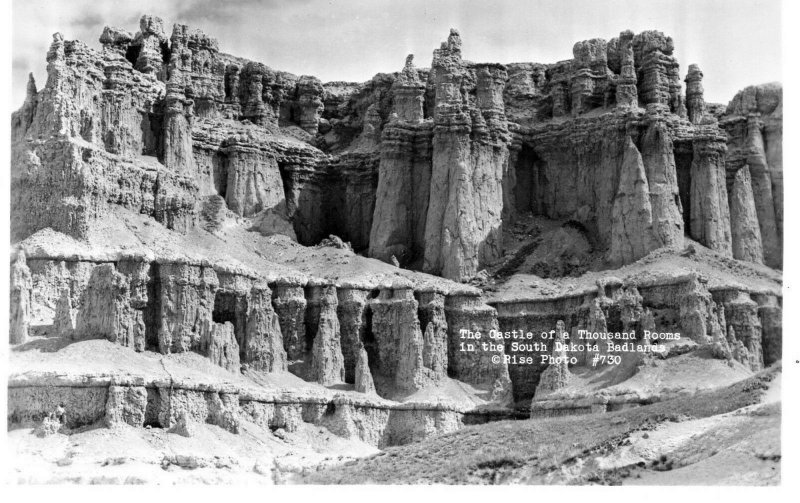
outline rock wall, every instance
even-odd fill
[[[161,19],[144,15],[136,34],[109,27],[101,35],[101,52],[57,35],[48,54],[48,81],[40,91],[31,79],[24,105],[12,116],[12,234],[19,239],[47,226],[82,239],[111,204],[146,214],[172,229],[184,232],[203,221],[207,198],[218,195],[232,214],[253,219],[259,232],[288,234],[307,246],[334,234],[371,256],[458,280],[467,280],[503,254],[502,228],[527,212],[580,223],[614,266],[630,263],[660,247],[682,248],[684,234],[725,255],[758,262],[758,245],[729,213],[751,207],[742,181],[731,196],[737,171],[747,165],[765,264],[778,268],[782,262],[782,98],[779,84],[756,86],[740,91],[723,113],[704,102],[701,69],[690,64],[683,95],[673,40],[659,31],[623,32],[617,37],[576,42],[572,59],[552,64],[520,63],[505,65],[465,62],[461,38],[455,29],[434,55],[430,70],[414,68],[411,56],[398,74],[379,74],[366,83],[321,82],[312,76],[297,76],[221,52],[215,39],[178,23],[169,36]]]
[[[30,426],[40,422],[60,406],[64,410],[63,427],[71,429],[98,424],[113,428],[122,425],[137,427],[158,427],[189,436],[195,431],[192,425],[205,424],[215,425],[235,434],[240,432],[244,421],[273,431],[280,428],[293,432],[304,422],[327,428],[334,435],[361,441],[380,448],[414,442],[458,429],[465,423],[485,422],[491,419],[491,414],[438,405],[396,404],[375,399],[358,399],[342,394],[325,397],[292,397],[281,395],[263,395],[239,390],[229,385],[213,386],[201,383],[168,383],[134,378],[111,381],[101,378],[80,382],[49,376],[40,376],[26,382],[9,383],[8,423],[11,428]]]
[[[748,176],[751,194],[745,194],[747,207],[754,205],[760,234],[761,255],[765,264],[771,267],[781,268],[783,249],[783,182],[782,159],[782,88],[780,84],[773,83],[749,87],[739,92],[731,101],[720,117],[720,125],[727,134],[728,154],[725,159],[729,185],[735,186],[737,176]],[[739,228],[737,232],[751,233],[752,218],[749,218],[747,230]],[[751,247],[757,258],[757,248],[750,237]],[[747,175],[738,173],[743,169],[749,171]],[[733,224],[740,225],[740,221]]]

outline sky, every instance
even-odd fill
[[[708,102],[727,103],[737,91],[749,85],[782,80],[781,5],[780,0],[361,0],[140,0],[128,2],[117,0],[14,0],[12,8],[12,96],[15,107],[23,103],[28,74],[32,72],[40,88],[46,80],[46,54],[54,32],[61,32],[66,39],[79,39],[99,49],[99,37],[105,25],[121,27],[135,33],[142,13],[154,14],[163,18],[170,34],[173,23],[188,24],[218,39],[220,50],[299,75],[315,75],[323,81],[368,81],[375,73],[400,71],[407,54],[413,53],[418,67],[429,67],[433,51],[447,36],[451,26],[461,31],[463,58],[476,62],[528,62],[551,63],[571,58],[574,42],[594,38],[611,39],[627,28],[637,32],[654,28],[673,37],[682,78],[691,62],[699,64],[704,73],[705,96]]]

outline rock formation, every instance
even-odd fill
[[[744,167],[736,171],[729,199],[730,203],[732,250],[733,258],[758,263],[763,263],[763,249],[757,215],[754,200],[749,169]]]
[[[368,356],[366,350],[362,347],[359,352],[355,370],[355,390],[361,393],[370,394],[375,392],[375,388],[368,362]]]
[[[200,343],[199,351],[207,357],[215,364],[220,366],[232,372],[238,373],[240,369],[240,358],[239,354],[240,350],[234,332],[234,326],[229,322],[222,323],[211,323],[210,327],[205,328]]]
[[[614,264],[630,263],[645,255],[648,251],[654,249],[653,220],[652,209],[650,203],[650,191],[641,156],[629,136],[626,141],[625,151],[622,162],[619,185],[614,200],[612,211],[612,228],[611,247],[609,259]]]
[[[509,139],[502,94],[507,73],[502,65],[476,65],[470,69],[462,60],[460,35],[452,29],[449,37],[434,54],[431,76],[435,90],[434,123],[430,200],[427,211],[425,234],[424,271],[459,280],[473,277],[482,264],[500,257],[502,248],[501,241],[502,225],[500,208],[495,206],[502,198],[502,171],[508,156],[507,146]],[[473,81],[475,88],[475,104],[465,108],[463,92]]]
[[[145,326],[142,312],[135,309],[131,306],[130,286],[128,278],[116,270],[113,264],[97,265],[93,270],[84,294],[84,300],[78,313],[73,338],[79,340],[100,338],[141,351],[145,350]]]
[[[242,362],[247,363],[251,368],[268,372],[277,372],[287,370],[287,355],[283,345],[283,338],[278,316],[273,309],[271,301],[271,291],[266,284],[255,284],[251,290],[248,303],[249,312],[247,318],[246,333],[242,351]]]
[[[29,334],[31,314],[31,300],[32,292],[31,273],[27,266],[24,252],[18,252],[17,256],[11,265],[10,272],[10,305],[9,342],[12,344],[20,344],[26,342]]]
[[[325,386],[344,382],[345,378],[344,358],[342,352],[339,321],[336,313],[337,301],[334,287],[325,287],[321,294],[318,327],[314,339],[312,351],[313,376],[316,381]]]
[[[541,375],[535,394],[537,396],[543,395],[566,387],[569,383],[571,375],[568,366],[568,359],[564,344],[565,344],[565,326],[563,321],[559,320],[556,329],[553,347],[552,356],[555,362],[550,364]]]
[[[749,170],[750,183],[758,221],[764,263],[772,267],[782,267],[783,209],[782,134],[782,87],[774,83],[749,87],[737,93],[720,118],[720,124],[728,136],[728,154],[725,160],[730,179],[743,168]]]
[[[563,333],[654,330],[676,331],[716,358],[736,359],[754,372],[782,358],[782,302],[776,272],[763,267],[736,279],[736,260],[783,266],[782,96],[779,84],[745,88],[725,107],[704,102],[701,70],[690,65],[683,94],[673,39],[655,30],[576,42],[569,60],[553,63],[474,63],[463,58],[461,36],[453,29],[425,69],[409,56],[400,72],[380,74],[363,83],[323,82],[312,76],[298,76],[222,52],[215,39],[178,23],[169,33],[160,19],[144,15],[135,34],[109,26],[102,32],[100,51],[55,34],[47,56],[47,82],[38,87],[31,77],[23,106],[12,115],[11,228],[16,256],[11,269],[10,342],[19,345],[51,323],[55,332],[75,340],[103,339],[136,351],[193,352],[230,371],[231,381],[284,379],[283,372],[336,390],[345,383],[364,395],[338,396],[311,383],[321,395],[302,398],[178,382],[109,383],[92,387],[68,386],[73,405],[64,424],[154,425],[191,435],[195,425],[210,423],[238,432],[241,415],[264,427],[294,431],[305,421],[382,446],[452,430],[468,420],[463,412],[415,400],[458,387],[495,412],[506,412],[569,385],[568,363],[546,364],[537,357],[565,355],[549,341],[534,352],[497,344],[492,351],[462,346],[461,331],[525,330]],[[10,389],[19,418],[49,415],[62,391],[44,382],[38,408],[26,403],[27,388]],[[714,275],[665,275],[648,264],[665,258],[685,265],[705,261]],[[575,354],[577,365],[589,365],[592,353]],[[606,271],[635,263],[633,275]],[[508,362],[522,356],[535,358],[531,365]],[[484,420],[483,411],[470,410],[470,421]],[[120,243],[100,243],[110,235]]]
[[[68,339],[72,339],[76,324],[75,314],[72,308],[72,303],[69,289],[63,288],[59,297],[54,318],[53,327],[56,333],[60,336]]]

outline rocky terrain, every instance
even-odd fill
[[[621,412],[633,408],[637,426],[663,403],[690,408],[715,392],[736,405],[697,414],[698,421],[754,404],[746,383],[781,375],[783,258],[782,89],[776,82],[745,88],[727,106],[704,102],[701,69],[690,64],[683,80],[671,38],[655,30],[576,42],[572,59],[555,63],[475,63],[462,58],[462,37],[453,29],[424,69],[409,55],[399,71],[361,83],[329,82],[285,72],[221,52],[217,40],[199,31],[144,15],[136,32],[106,26],[97,49],[55,33],[47,59],[47,82],[38,86],[31,76],[24,105],[12,115],[9,436],[18,461],[13,476],[19,482],[329,482],[345,480],[309,474],[401,444],[426,449],[428,438],[456,438],[464,427],[503,419],[502,428],[524,431],[583,414],[612,429]],[[582,332],[681,333],[661,346],[635,338],[647,352],[621,352],[615,365],[594,365],[592,351],[569,352],[574,361],[548,364],[568,355],[555,347]],[[506,345],[498,351],[463,351],[462,332],[557,332],[534,349]],[[603,482],[570,460],[564,468],[577,476],[522,470],[492,476],[494,482]],[[774,442],[780,423],[769,425],[754,442]],[[758,472],[747,483],[776,483],[773,474]],[[628,470],[635,462],[591,461]],[[688,456],[687,467],[716,455]]]

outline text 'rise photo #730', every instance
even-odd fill
[[[783,352],[789,373],[799,356],[783,346],[784,306],[784,243],[782,2],[778,0],[375,1],[13,0],[10,31],[10,124],[6,174],[9,326],[4,350],[6,423],[3,481],[20,489],[34,485],[227,485],[784,486],[791,483],[791,469],[782,468],[782,449],[798,453],[781,429]]]

